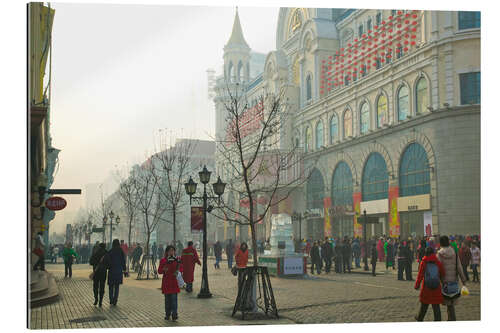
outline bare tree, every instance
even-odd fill
[[[162,202],[159,190],[159,178],[154,175],[152,158],[150,157],[139,167],[135,167],[137,178],[132,184],[137,195],[137,206],[138,210],[142,216],[142,220],[146,234],[145,254],[148,259],[147,267],[149,268],[150,247],[149,245],[152,232],[155,230],[161,220],[163,215],[168,210],[164,202]],[[140,276],[144,261],[144,257],[139,272]],[[149,269],[147,270],[147,277],[149,280]],[[154,272],[154,276],[157,277],[156,272]]]
[[[158,189],[161,196],[168,204],[169,208],[172,212],[173,236],[173,241],[176,245],[177,237],[177,228],[176,219],[178,210],[182,207],[183,201],[180,199],[185,195],[183,183],[188,173],[192,154],[194,150],[195,145],[193,140],[180,140],[174,143],[174,138],[170,138],[170,143],[168,146],[160,142],[160,151],[153,155],[152,160],[153,167],[152,171],[159,183]]]
[[[256,104],[250,105],[245,94],[238,87],[234,90],[226,88],[228,98],[224,106],[227,116],[225,120],[227,128],[227,133],[226,137],[217,141],[217,153],[223,161],[223,173],[227,182],[226,190],[236,194],[236,202],[244,202],[248,208],[246,212],[241,212],[238,205],[228,204],[222,201],[219,209],[212,213],[218,217],[242,225],[250,226],[254,261],[254,266],[258,266],[258,255],[256,239],[256,225],[263,220],[266,215],[272,208],[288,198],[292,192],[304,183],[308,179],[317,159],[312,159],[306,166],[303,152],[291,139],[287,140],[287,133],[291,132],[290,115],[290,109],[284,100],[285,90],[281,89],[278,94],[265,93],[259,97]],[[221,209],[224,214],[218,214]],[[258,212],[257,206],[261,208]]]
[[[131,247],[131,240],[132,230],[134,226],[135,219],[139,202],[139,196],[137,192],[138,186],[134,186],[137,181],[137,173],[135,169],[132,169],[129,173],[127,179],[121,174],[117,171],[116,174],[119,180],[118,195],[122,202],[124,206],[128,221],[128,246]],[[129,261],[130,253],[127,253],[127,270],[129,270]]]

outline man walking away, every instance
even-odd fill
[[[72,247],[71,241],[70,243],[69,241],[63,251],[63,255],[65,267],[65,277],[67,277],[71,278],[72,276],[72,265],[74,261],[74,259],[78,257],[77,253],[76,253]]]
[[[318,274],[322,273],[321,272],[320,264],[321,260],[318,243],[319,242],[315,241],[310,251],[311,263],[311,274],[314,274],[314,267],[316,267],[317,273]]]
[[[343,245],[341,240],[339,238],[337,242],[336,241],[335,252],[335,269],[336,273],[342,273],[343,269],[343,265],[342,261],[343,257]]]
[[[351,273],[351,269],[352,259],[351,254],[352,256],[352,250],[351,245],[347,237],[346,236],[344,240],[343,251],[343,271],[345,274],[347,269],[348,273]]]
[[[354,256],[355,262],[355,266],[356,268],[360,268],[361,267],[360,263],[361,253],[361,248],[359,240],[357,239],[358,238],[354,239],[352,246],[352,251]]]
[[[93,284],[94,302],[94,306],[99,304],[99,307],[102,307],[102,302],[104,295],[107,272],[106,264],[104,262],[104,257],[107,252],[104,243],[101,243],[98,250],[93,254],[88,263],[93,266]]]
[[[222,247],[219,241],[217,241],[214,245],[214,253],[216,261],[214,265],[216,269],[220,269],[220,264],[219,264],[222,259]]]
[[[186,284],[186,291],[190,293],[192,290],[192,285],[194,280],[194,276],[195,264],[201,265],[196,249],[193,246],[193,242],[189,240],[187,248],[183,249],[181,257],[181,260],[183,268],[183,279]]]
[[[463,270],[466,280],[467,281],[469,281],[468,271],[467,269],[470,263],[471,259],[471,250],[467,245],[465,241],[463,241],[459,250],[459,256],[460,260]]]
[[[421,303],[420,309],[415,319],[422,322],[424,318],[429,305],[431,303],[434,314],[434,321],[441,321],[441,316],[440,305],[443,301],[443,298],[440,281],[443,277],[445,273],[443,265],[437,258],[432,247],[426,247],[425,254],[420,264],[419,269],[414,289],[419,290],[422,283],[423,285],[420,292],[419,299]]]
[[[328,241],[328,238],[326,237],[321,247],[321,260],[323,261],[325,268],[325,272],[328,273],[330,272],[331,262],[331,247]]]
[[[376,243],[374,242],[371,247],[371,257],[372,275],[375,276],[376,276],[376,271],[375,273],[378,256],[378,253]]]

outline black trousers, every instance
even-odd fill
[[[113,284],[109,284],[109,294],[110,304],[116,304],[118,299],[119,292],[119,288],[120,284],[118,283],[111,283]]]
[[[376,276],[375,269],[376,271],[376,261],[372,261],[371,263],[372,267],[372,275],[375,276]]]
[[[416,317],[416,320],[419,321],[423,321],[424,318],[426,314],[429,304],[427,304],[421,303],[421,305],[418,313]],[[434,321],[441,321],[441,316],[440,305],[438,304],[432,304],[432,308],[434,313]]]
[[[66,263],[65,261],[65,277],[70,276],[68,277],[72,277],[72,263]]]
[[[94,278],[93,283],[93,287],[94,297],[96,301],[98,300],[102,301],[105,291],[105,283],[106,279],[100,279]]]
[[[314,274],[314,267],[316,267],[317,274],[320,274],[321,272],[321,260],[315,261],[317,260],[313,260],[311,263],[311,274]]]
[[[343,271],[345,274],[346,270],[350,273],[351,271],[351,263],[350,258],[346,257],[343,257],[343,261],[342,259],[343,265]]]
[[[468,273],[467,268],[468,265],[464,264],[466,265],[462,264],[463,271],[467,282],[468,280],[469,282],[469,277]]]
[[[323,257],[322,260],[324,263],[325,268],[325,272],[330,272],[331,268],[331,259],[326,257]]]

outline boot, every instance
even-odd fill
[[[93,304],[94,306],[98,304],[98,293],[95,289],[94,292],[94,304]]]
[[[103,297],[102,295],[99,299],[99,303],[98,305],[101,309],[102,305]]]

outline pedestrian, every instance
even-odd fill
[[[54,246],[53,251],[53,263],[57,264],[57,260],[59,256],[59,248],[58,246]]]
[[[225,248],[228,264],[228,268],[231,269],[233,265],[233,248],[232,239],[229,239],[228,243],[226,244],[226,248]]]
[[[127,264],[128,264],[129,261],[129,249],[127,243],[123,242],[125,241],[123,240],[120,241],[120,246],[125,256]],[[127,266],[127,272],[128,270],[128,265]]]
[[[125,256],[120,246],[120,243],[118,239],[114,239],[110,251],[106,254],[105,259],[106,266],[108,269],[108,277],[109,295],[110,305],[116,306],[117,304],[119,293],[119,287],[123,282],[123,275],[126,274],[126,269]]]
[[[342,273],[343,269],[342,270],[343,264],[343,245],[341,240],[339,238],[336,242],[335,249],[335,272],[338,273]]]
[[[217,241],[214,245],[214,253],[216,261],[214,265],[216,269],[220,269],[220,264],[219,264],[222,259],[222,247],[220,241]]]
[[[377,244],[378,260],[381,262],[383,262],[385,259],[384,242],[383,237],[380,237],[380,238]]]
[[[333,252],[330,244],[328,241],[328,237],[325,237],[325,239],[321,247],[321,259],[324,264],[326,273],[329,273],[331,268],[332,252]]]
[[[469,281],[468,269],[467,269],[471,261],[471,250],[467,245],[466,241],[463,241],[459,250],[459,256],[462,267],[466,280],[467,281]]]
[[[420,263],[423,257],[425,256],[426,242],[423,238],[421,241],[420,239],[420,243],[417,249],[417,254],[418,262]]]
[[[394,249],[393,240],[389,238],[386,242],[384,246],[386,262],[386,270],[390,269],[388,268],[391,267],[392,267],[393,270],[395,270],[394,261]]]
[[[151,248],[153,262],[156,262],[157,254],[158,247],[157,246],[156,242],[154,242]]]
[[[99,248],[99,241],[96,241],[96,242],[92,249],[91,256],[95,254],[95,252],[99,250],[100,246]]]
[[[458,299],[460,296],[460,290],[458,280],[460,279],[464,285],[466,284],[465,277],[463,273],[462,266],[458,262],[458,255],[450,244],[449,238],[446,236],[441,236],[439,242],[441,247],[437,254],[437,258],[443,265],[445,274],[442,280],[443,282],[442,292],[444,297],[443,304],[447,306],[448,321],[456,321],[455,307],[458,303]]]
[[[374,242],[371,247],[371,260],[372,272],[372,276],[376,276],[376,267],[378,256],[377,246],[375,242]]]
[[[101,243],[95,253],[90,257],[89,264],[93,266],[93,284],[94,302],[94,306],[99,304],[99,307],[102,307],[102,302],[104,295],[106,278],[107,274],[106,263],[104,262],[104,258],[107,253],[104,243]]]
[[[471,267],[473,271],[473,282],[478,282],[479,284],[479,274],[477,269],[480,264],[480,250],[478,246],[477,242],[473,242],[471,250],[470,249],[471,255]]]
[[[410,265],[410,255],[411,257],[410,251],[406,242],[407,241],[403,241],[400,245],[398,249],[398,257],[397,255],[398,263],[398,280],[403,280],[403,273],[406,273],[406,280],[409,281],[413,280],[411,274]]]
[[[181,260],[183,267],[183,279],[186,284],[186,291],[190,293],[192,290],[192,285],[194,280],[194,276],[195,264],[201,265],[196,249],[193,246],[193,242],[189,241],[187,246],[182,252],[181,256]]]
[[[142,255],[143,251],[143,250],[140,244],[138,243],[132,254],[133,259],[132,264],[134,271],[136,271],[137,272],[140,268],[140,259]]]
[[[45,271],[45,244],[43,240],[43,234],[42,232],[38,232],[35,238],[35,246],[33,252],[36,256],[37,255],[38,259],[33,268],[34,271],[38,270],[39,267],[41,271]]]
[[[236,252],[235,257],[236,266],[238,273],[238,295],[239,293],[242,285],[243,279],[243,275],[242,273],[243,269],[247,267],[248,261],[248,254],[249,256],[248,246],[246,242],[242,242],[239,248]]]
[[[180,291],[177,278],[181,262],[179,258],[175,256],[175,247],[169,244],[166,248],[164,256],[160,261],[158,272],[159,274],[163,274],[162,281],[162,294],[164,294],[165,302],[165,320],[169,320],[172,316],[172,321],[176,321],[178,318],[178,294]]]
[[[455,251],[455,253],[458,253],[458,246],[456,240],[454,236],[451,236],[449,237],[450,241],[450,245]]]
[[[355,238],[352,244],[352,250],[355,262],[355,266],[356,268],[360,268],[361,267],[360,263],[361,259],[361,249],[360,242],[358,238]]]
[[[343,273],[346,273],[346,269],[349,273],[351,273],[352,259],[352,248],[349,239],[345,237],[342,251]]]
[[[71,242],[67,242],[65,247],[63,251],[63,255],[65,268],[65,277],[67,277],[71,278],[72,276],[72,265],[74,261],[74,259],[78,257],[77,253],[75,251],[72,247],[72,246]]]
[[[419,298],[421,305],[418,314],[414,317],[418,321],[423,321],[429,305],[430,303],[432,305],[434,316],[434,321],[441,321],[441,316],[440,305],[443,301],[442,289],[440,281],[445,276],[445,271],[443,266],[436,256],[432,247],[427,247],[425,251],[425,255],[419,265],[419,270],[414,289],[419,290],[422,283],[423,285],[420,291]]]
[[[314,274],[314,269],[316,266],[316,270],[318,275],[321,273],[321,269],[320,264],[321,260],[318,243],[319,242],[315,241],[310,251],[311,263],[311,274]]]

